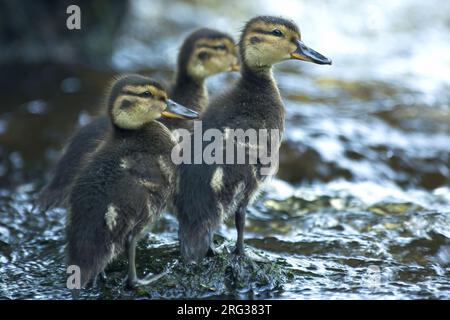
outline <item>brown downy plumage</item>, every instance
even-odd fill
[[[67,245],[66,249],[68,265],[77,265],[81,270],[81,287],[85,286],[88,281],[99,274],[116,255],[125,249],[127,251],[129,267],[128,276],[128,284],[132,286],[149,283],[157,278],[137,279],[135,264],[135,255],[136,243],[164,208],[171,194],[175,176],[175,167],[170,158],[172,149],[176,144],[169,130],[156,119],[162,116],[175,116],[187,119],[199,117],[197,113],[181,106],[168,99],[165,90],[157,83],[146,77],[131,75],[117,80],[111,90],[108,102],[108,117],[112,128],[97,149],[85,158],[85,163],[74,183],[68,199],[68,212],[66,230]]]
[[[278,129],[280,140],[284,131],[285,113],[283,103],[275,81],[272,75],[272,64],[293,58],[321,64],[331,64],[331,61],[303,44],[298,27],[292,21],[270,16],[260,16],[250,20],[244,27],[239,46],[241,57],[241,77],[229,90],[218,96],[210,104],[202,117],[204,130],[213,128],[221,131],[225,137],[225,128],[247,130]],[[238,235],[235,253],[244,254],[244,229],[246,209],[267,176],[261,174],[262,165],[259,157],[256,165],[248,164],[181,164],[179,174],[179,184],[174,199],[174,204],[179,220],[179,237],[182,256],[187,261],[198,261],[204,257],[210,247],[214,233],[227,215],[234,215]],[[246,145],[245,149],[247,156],[250,148],[279,150],[280,141],[278,139],[275,146],[263,145],[259,141],[257,146]]]
[[[202,114],[208,103],[208,94],[205,84],[206,78],[215,74],[237,69],[237,53],[232,39],[229,35],[215,30],[203,28],[195,31],[186,38],[179,52],[177,70],[174,83],[169,91],[169,98],[190,108]],[[49,183],[43,188],[38,197],[37,204],[42,210],[63,206],[69,192],[71,184],[81,168],[84,157],[95,150],[111,129],[110,121],[106,115],[100,115],[91,122],[77,131],[69,140],[62,155],[53,171],[53,176]],[[161,121],[172,130],[178,128],[191,128],[186,122],[178,119],[162,119]]]

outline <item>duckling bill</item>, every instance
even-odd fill
[[[285,122],[285,109],[276,83],[272,75],[272,66],[279,62],[291,59],[302,60],[320,64],[331,64],[331,60],[304,45],[301,39],[300,31],[295,23],[286,19],[269,16],[259,16],[248,21],[243,30],[239,44],[241,59],[241,77],[229,90],[224,92],[211,102],[202,117],[203,132],[210,129],[219,130],[224,137],[228,129],[245,131],[249,129],[268,132],[277,131],[279,139],[271,141],[269,145],[263,145],[260,140],[254,146],[244,142],[246,155],[250,155],[251,149],[279,150]],[[237,233],[236,247],[234,251],[237,255],[244,255],[244,236],[246,209],[254,201],[262,185],[276,170],[267,174],[262,172],[264,160],[258,154],[256,164],[245,163],[241,165],[234,157],[234,165],[224,160],[222,164],[181,164],[179,172],[179,183],[174,198],[174,204],[179,218],[179,236],[181,253],[185,261],[200,261],[211,247],[214,234],[226,217],[234,214]],[[204,143],[201,152],[208,146]],[[225,159],[227,150],[223,149]]]
[[[126,250],[128,261],[128,286],[145,285],[155,280],[158,276],[142,278],[137,277],[135,259],[137,241],[145,234],[155,219],[159,216],[172,192],[175,176],[175,167],[170,158],[171,152],[176,144],[169,130],[156,120],[162,116],[180,119],[195,119],[199,114],[168,99],[166,92],[158,83],[148,78],[136,75],[130,75],[117,80],[110,91],[108,102],[108,118],[111,123],[112,129],[105,139],[88,158],[85,165],[76,179],[69,195],[66,231],[67,243],[67,264],[78,266],[81,270],[81,284],[83,288],[88,281],[103,271],[108,264],[122,251]]]

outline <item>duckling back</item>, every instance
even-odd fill
[[[181,164],[179,170],[178,187],[174,197],[174,203],[180,224],[179,229],[180,248],[184,259],[188,261],[198,261],[205,256],[211,245],[213,236],[225,218],[240,210],[244,210],[255,198],[262,183],[266,180],[267,176],[261,174],[262,163],[258,161],[254,164],[237,164],[235,159],[233,164]],[[240,79],[230,90],[218,96],[211,102],[203,116],[203,132],[209,129],[219,129],[225,137],[225,130],[230,130],[240,129],[244,130],[275,129],[282,135],[284,128],[284,107],[273,79],[262,79],[247,77],[245,80]],[[246,159],[252,147],[263,148],[263,146],[255,146],[245,145]],[[272,148],[278,150],[280,140]],[[264,148],[271,149],[270,141]],[[203,143],[202,153],[208,143]],[[224,163],[226,155],[226,150],[224,150]]]

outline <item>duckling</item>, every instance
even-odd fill
[[[291,59],[296,59],[321,64],[331,64],[331,60],[306,46],[301,40],[300,31],[294,22],[281,18],[270,16],[258,16],[247,22],[243,30],[239,45],[241,60],[241,77],[229,90],[218,96],[209,105],[202,117],[202,126],[203,132],[209,129],[218,129],[225,138],[230,129],[253,129],[257,131],[263,129],[269,130],[276,129],[280,138],[268,143],[273,145],[263,145],[260,140],[254,145],[245,144],[246,155],[253,148],[278,151],[284,128],[285,112],[282,100],[276,83],[272,74],[272,66],[276,63]],[[213,235],[226,216],[234,214],[237,233],[237,240],[234,254],[244,255],[244,232],[246,209],[256,196],[262,184],[276,169],[262,175],[263,163],[259,153],[256,164],[228,164],[224,159],[223,164],[180,164],[178,187],[174,197],[174,204],[179,220],[179,238],[182,257],[189,262],[197,262],[202,259],[211,247]],[[205,143],[201,151],[205,150]]]
[[[168,99],[166,92],[157,82],[142,76],[130,75],[117,80],[111,88],[108,101],[108,118],[111,123],[112,129],[92,154],[87,157],[86,162],[75,181],[68,200],[68,216],[66,228],[67,246],[67,263],[80,267],[82,288],[92,278],[102,272],[107,265],[118,254],[126,248],[128,259],[128,286],[146,285],[156,278],[139,279],[136,274],[135,255],[137,242],[164,208],[171,193],[174,182],[175,166],[171,160],[171,151],[177,145],[169,130],[162,124],[155,120],[161,117],[175,117],[179,119],[196,119],[198,114]]]
[[[204,112],[208,104],[208,91],[205,83],[207,78],[217,74],[229,71],[238,71],[240,69],[236,47],[233,39],[230,35],[213,29],[206,28],[202,28],[193,32],[187,37],[182,45],[178,56],[176,73],[174,83],[170,91],[170,97],[179,103],[188,106],[200,114]],[[181,128],[192,129],[192,122],[183,121],[178,119],[164,119],[162,122],[171,130]]]
[[[239,66],[236,49],[232,37],[220,31],[203,28],[195,31],[187,37],[182,46],[178,56],[178,63],[176,76],[169,95],[174,101],[187,106],[200,113],[206,108],[208,101],[208,94],[205,82],[206,78],[218,73],[238,70]],[[45,211],[51,208],[63,206],[70,189],[70,184],[74,179],[81,167],[83,158],[97,147],[111,129],[110,121],[106,115],[100,115],[87,125],[79,129],[69,140],[65,149],[54,170],[53,176],[49,183],[45,185],[38,197],[36,204]],[[166,119],[161,121],[172,130],[178,128],[191,128],[179,119]]]

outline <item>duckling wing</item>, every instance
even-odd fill
[[[70,187],[73,181],[80,171],[83,165],[85,156],[94,151],[105,136],[110,128],[110,122],[107,116],[100,116],[85,126],[81,128],[70,138],[65,147],[61,157],[58,161],[53,171],[53,176],[46,186],[42,190],[37,201],[37,205],[43,210],[47,210],[55,207],[62,206],[70,192]]]

